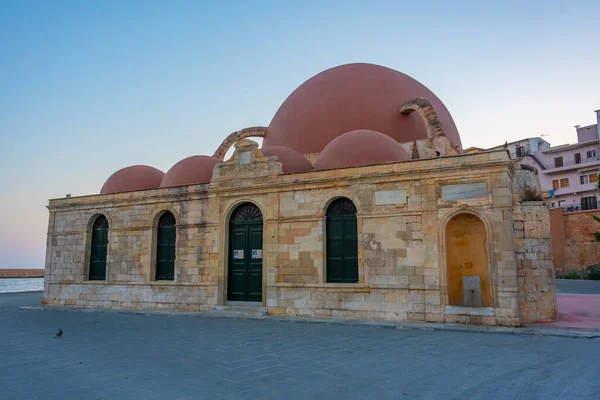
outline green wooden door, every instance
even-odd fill
[[[247,203],[237,208],[232,216],[230,224],[228,264],[228,291],[227,300],[232,301],[243,301],[262,302],[262,257],[263,230],[262,215],[259,209],[253,204]]]
[[[262,223],[248,224],[248,245],[249,249],[248,266],[247,289],[248,295],[247,300],[249,301],[262,302],[262,282],[263,268],[262,255],[263,233],[263,228]]]
[[[161,226],[158,228],[157,249],[156,280],[174,280],[174,265],[176,253],[176,230],[175,226]]]
[[[101,216],[96,219],[92,229],[91,248],[90,257],[89,276],[89,280],[106,280],[106,274],[107,249],[108,241],[108,222],[104,216]]]
[[[326,244],[327,262],[326,281],[332,283],[358,283],[358,243],[357,226],[356,209],[354,205],[349,199],[342,198],[333,202],[328,209],[326,220]]]

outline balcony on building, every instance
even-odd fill
[[[545,169],[542,173],[551,174],[578,169],[583,167],[587,168],[596,166],[600,166],[600,152],[596,149],[592,149],[590,150],[584,150],[579,153],[575,153],[569,156],[571,157],[561,156],[557,156],[543,162]]]

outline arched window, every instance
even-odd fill
[[[174,280],[174,265],[176,254],[176,221],[174,216],[171,212],[167,211],[160,218],[158,222],[156,269],[156,280]]]
[[[89,276],[89,280],[106,280],[106,264],[107,256],[108,234],[109,224],[105,216],[101,215],[96,218],[92,227],[91,251],[90,255]]]
[[[331,203],[328,208],[326,214],[326,246],[327,260],[326,281],[329,283],[358,283],[358,247],[357,220],[356,216],[357,210],[353,202],[347,198],[338,198]]]

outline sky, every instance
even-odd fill
[[[49,199],[98,193],[105,180],[117,169],[136,164],[151,165],[164,171],[181,159],[196,154],[211,155],[229,133],[249,126],[267,126],[280,105],[295,88],[314,75],[330,67],[353,62],[375,63],[404,72],[427,86],[447,105],[461,134],[463,147],[490,147],[540,134],[553,145],[576,142],[575,125],[595,124],[595,110],[600,108],[600,2],[596,0],[460,1],[258,1],[62,1],[0,0],[0,143],[2,151],[0,174],[0,268],[44,268]]]

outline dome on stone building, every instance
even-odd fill
[[[208,183],[211,180],[214,166],[219,163],[223,162],[221,159],[203,155],[196,155],[184,159],[178,162],[171,167],[164,176],[160,185],[160,187],[169,187]]]
[[[282,169],[284,173],[294,173],[308,171],[313,169],[313,166],[308,159],[296,151],[285,147],[277,146],[271,146],[273,147],[262,148],[261,151],[264,156],[276,156],[282,165]]]
[[[394,162],[406,161],[410,159],[408,154],[401,145],[392,138],[382,133],[370,130],[355,130],[341,135],[331,141],[323,150],[320,154],[315,164],[315,170],[331,169]]]
[[[134,165],[118,170],[109,177],[102,187],[100,191],[101,194],[107,194],[132,191],[157,188],[159,187],[164,176],[164,172],[152,167],[144,165]]]
[[[357,63],[339,66],[324,71],[305,82],[292,93],[279,108],[268,127],[263,143],[263,147],[280,146],[291,148],[303,154],[319,153],[334,139],[346,132],[362,129],[372,130],[383,133],[401,143],[427,138],[426,126],[417,112],[406,115],[400,114],[399,109],[406,101],[419,97],[426,99],[431,103],[449,140],[462,151],[461,141],[455,124],[448,110],[436,95],[426,87],[409,76],[389,68],[371,64]]]

